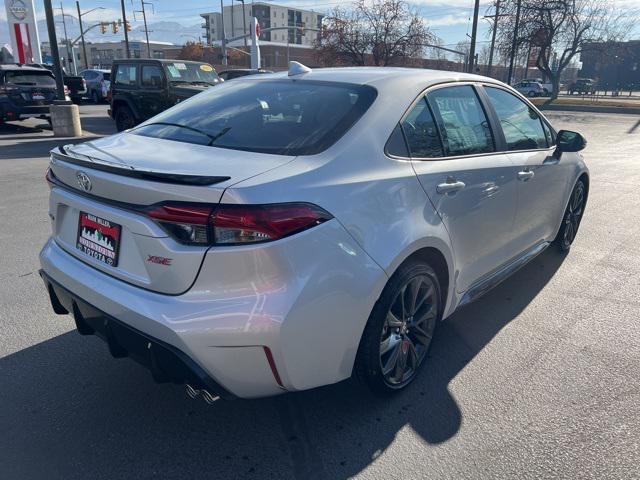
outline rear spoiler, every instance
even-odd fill
[[[228,180],[232,177],[226,176],[208,176],[174,173],[158,172],[146,170],[140,170],[122,163],[115,163],[82,154],[72,153],[68,150],[71,145],[66,145],[52,149],[50,153],[52,163],[57,160],[97,170],[104,171],[118,175],[158,182],[162,183],[205,186],[220,183]]]

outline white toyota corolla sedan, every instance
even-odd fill
[[[579,151],[587,144],[579,133],[555,130],[540,112],[515,90],[493,79],[453,72],[390,68],[344,68],[312,70],[294,63],[288,73],[250,76],[212,88],[127,131],[109,137],[53,150],[47,177],[51,189],[49,211],[53,232],[41,253],[42,275],[56,314],[73,314],[79,332],[103,337],[113,357],[130,357],[147,366],[156,380],[187,384],[187,391],[211,401],[218,397],[260,397],[332,384],[355,375],[379,393],[399,390],[409,385],[424,366],[437,323],[487,291],[552,244],[568,251],[580,224],[589,191],[589,175]]]

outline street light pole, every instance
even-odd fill
[[[517,7],[516,11],[515,24],[510,56],[510,60],[508,74],[507,83],[511,85],[513,78],[513,74],[514,64],[516,53],[518,36],[520,16],[521,4],[521,0],[517,0]]]
[[[150,44],[149,41],[148,31],[146,18],[145,5],[146,2],[143,0],[141,1],[144,26],[146,39],[148,55],[148,58],[151,58]],[[125,25],[125,32],[126,30],[126,23]]]
[[[83,58],[85,67],[85,69],[89,69],[89,66],[87,58],[86,48],[83,29],[82,20],[82,13],[81,13],[79,1],[76,1],[76,5],[77,9],[79,25],[81,37],[83,54]]]
[[[228,65],[228,62],[226,52],[226,37],[225,28],[224,13],[223,0],[220,0],[221,15],[222,29],[221,50],[222,54],[222,62],[224,66]]]
[[[245,7],[245,0],[239,0],[242,4],[243,25],[243,34],[245,35],[244,40],[244,47],[246,48],[248,47],[247,40],[246,16]]]
[[[469,61],[467,69],[468,73],[473,73],[474,68],[475,54],[476,42],[478,22],[479,10],[479,6],[480,0],[475,0],[474,10],[474,14],[472,28],[472,32],[470,48],[469,57]]]
[[[490,50],[488,63],[486,75],[489,76],[491,75],[493,58],[495,43],[498,24],[499,15],[500,7],[500,0],[496,0],[496,12],[495,10],[493,29]]]
[[[56,84],[57,97],[59,101],[64,101],[65,99],[63,76],[62,70],[60,62],[60,58],[57,41],[57,37],[55,27],[55,22],[51,0],[44,0],[44,5],[48,34],[52,57],[53,57],[53,65]]]
[[[66,26],[65,15],[62,3],[61,1],[60,6],[60,7],[63,19],[62,20],[65,37],[65,43],[67,54],[67,65],[70,69],[71,65],[69,63],[69,57],[73,55],[70,54],[69,47],[69,43],[68,39]],[[75,62],[73,62],[74,64],[75,66]]]

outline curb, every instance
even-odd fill
[[[595,113],[618,114],[627,114],[640,115],[640,107],[620,107],[606,106],[584,105],[557,105],[551,104],[549,105],[541,104],[535,106],[540,110],[545,111],[561,111],[582,112]]]

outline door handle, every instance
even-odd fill
[[[526,171],[519,171],[517,174],[518,180],[525,181],[525,182],[534,177],[534,172],[529,170],[524,170]]]
[[[437,185],[436,189],[437,193],[442,194],[446,194],[451,192],[455,192],[464,188],[466,185],[463,181],[452,181],[452,179],[448,179],[446,183],[442,183]]]

